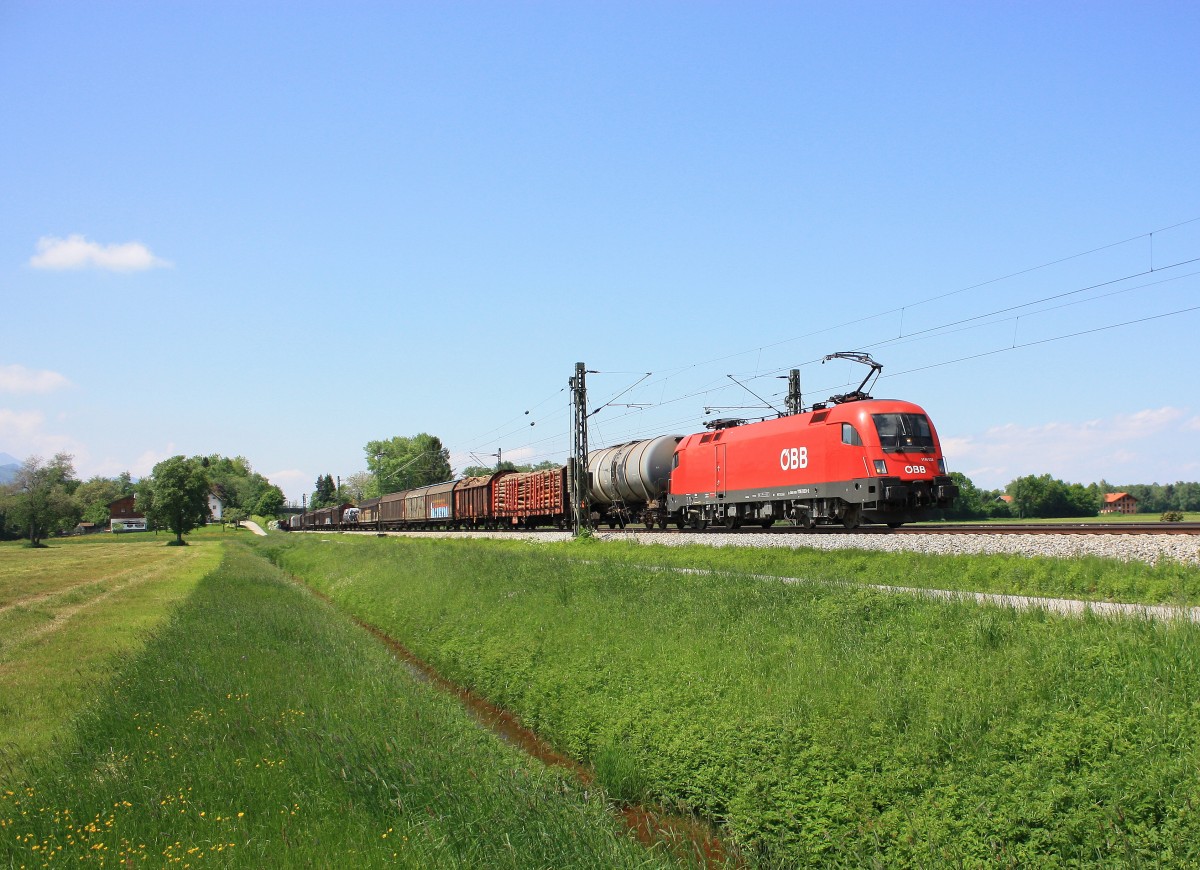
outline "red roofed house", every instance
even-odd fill
[[[147,527],[145,515],[137,511],[135,503],[135,495],[128,495],[109,504],[110,518],[110,530],[115,533],[125,531],[145,531]]]
[[[1100,510],[1101,514],[1111,513],[1132,514],[1136,512],[1137,499],[1128,493],[1122,492],[1108,493],[1104,495],[1104,500]]]

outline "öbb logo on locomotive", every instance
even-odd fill
[[[808,451],[806,446],[785,448],[781,451],[780,458],[780,465],[783,470],[807,468],[808,462]]]
[[[572,524],[572,504],[583,503],[593,525],[704,528],[712,523],[727,528],[788,524],[808,529],[819,525],[852,528],[871,522],[891,526],[933,518],[952,504],[959,491],[948,475],[937,432],[924,409],[908,400],[871,398],[863,388],[882,368],[864,353],[830,355],[871,365],[871,372],[858,389],[791,413],[752,422],[730,419],[712,421],[703,432],[659,436],[589,451],[585,493],[573,493],[568,466],[533,472],[503,471],[396,492],[360,504],[329,507],[294,516],[287,528],[386,530],[426,529],[567,528]]]

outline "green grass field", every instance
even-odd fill
[[[140,649],[146,634],[161,625],[173,607],[190,595],[201,578],[221,560],[220,545],[210,540],[185,548],[167,548],[147,535],[131,535],[126,539],[102,538],[53,541],[47,549],[31,550],[16,544],[0,544],[0,687],[0,769],[17,770],[25,757],[43,750],[63,735],[73,716],[84,707],[96,687],[111,676],[114,659]]]
[[[38,624],[21,615],[23,638],[3,651],[4,706],[0,708],[0,866],[52,866],[59,864],[185,866],[639,867],[675,866],[660,846],[651,851],[634,841],[606,806],[602,793],[524,756],[473,722],[456,701],[413,679],[380,642],[232,538],[199,534],[186,549],[135,539],[78,542],[40,551],[0,547],[0,573],[11,612],[43,610],[55,630],[35,636]],[[51,738],[32,732],[23,718],[38,709]]]
[[[1193,625],[1059,617],[819,583],[791,584],[749,577],[736,569],[943,587],[962,573],[1004,588],[1007,574],[1038,561],[983,557],[901,560],[884,554],[739,551],[619,546],[593,541],[554,545],[501,541],[386,539],[300,535],[271,537],[256,546],[349,611],[387,631],[453,678],[510,709],[566,751],[590,764],[611,794],[690,810],[723,827],[753,863],[765,866],[1082,866],[1194,865],[1200,862],[1200,629]],[[1132,599],[1195,598],[1195,570],[1158,574],[1113,562],[1104,584]],[[1071,591],[1103,560],[1046,560],[1032,575],[1041,589]],[[694,575],[645,570],[648,564],[685,564],[723,572]],[[1148,578],[1163,588],[1141,589]]]

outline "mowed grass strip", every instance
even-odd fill
[[[15,604],[0,612],[0,768],[0,774],[18,772],[27,757],[45,750],[65,733],[73,716],[83,709],[111,677],[121,657],[138,651],[151,631],[167,619],[173,607],[190,595],[201,578],[218,565],[222,553],[217,542],[185,548],[166,548],[160,540],[157,544],[56,542],[48,549],[0,547],[0,561],[8,589],[23,590],[27,576],[35,599],[26,604]]]
[[[600,799],[562,773],[548,770],[473,723],[457,702],[414,680],[377,639],[293,583],[267,561],[232,542],[219,569],[210,572],[136,657],[127,660],[102,700],[77,720],[68,746],[28,764],[22,781],[0,786],[0,866],[67,862],[232,867],[338,866],[481,867],[664,867],[666,859],[631,840]]]
[[[160,548],[149,544],[132,545],[117,538],[107,536],[95,543],[78,539],[54,540],[43,550],[31,550],[17,542],[6,542],[0,546],[0,612],[15,606],[28,605],[83,585],[107,580],[171,557]]]
[[[566,752],[593,765],[602,784],[617,796],[686,808],[727,827],[735,843],[762,866],[1107,865],[1200,864],[1200,629],[1187,624],[1063,617],[820,584],[790,584],[746,577],[649,572],[621,562],[625,554],[598,542],[548,546],[515,542],[278,536],[259,545],[286,567],[362,618],[384,628],[453,678],[508,708]],[[876,571],[875,581],[911,580]]]

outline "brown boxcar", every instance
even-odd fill
[[[383,527],[391,529],[401,528],[405,522],[405,501],[408,491],[401,491],[394,493],[387,494],[381,497],[378,511],[379,521]]]
[[[376,523],[379,518],[379,507],[381,500],[379,497],[362,501],[359,505],[359,517],[358,521],[360,525],[367,525]]]
[[[495,484],[495,513],[508,524],[529,526],[546,525],[560,525],[565,521],[568,507],[566,469],[562,467],[557,469],[511,474],[498,480]]]
[[[415,525],[452,524],[454,520],[453,491],[456,485],[456,481],[449,481],[408,491],[405,499],[404,514],[406,522]]]
[[[506,475],[512,474],[512,471],[500,471],[491,475],[462,479],[454,491],[454,514],[456,522],[461,526],[475,528],[494,525],[498,519],[495,510],[495,492],[497,482]]]

